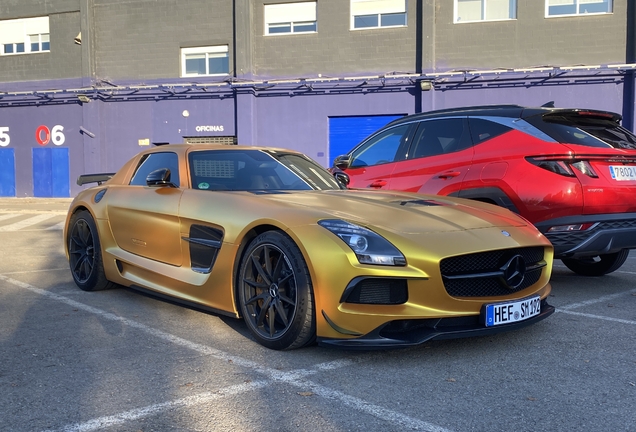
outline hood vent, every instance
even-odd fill
[[[444,205],[440,203],[432,200],[428,200],[421,199],[417,200],[400,201],[398,205],[405,206],[417,205],[422,206],[439,206]]]

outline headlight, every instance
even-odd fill
[[[353,250],[361,264],[368,264],[394,266],[406,266],[406,260],[401,252],[387,240],[374,232],[354,224],[341,220],[322,220],[317,223],[339,237]]]

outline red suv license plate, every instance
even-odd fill
[[[632,166],[609,166],[610,176],[611,174],[612,179],[619,181],[636,181],[636,167]]]

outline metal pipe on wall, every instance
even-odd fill
[[[636,122],[636,75],[634,70],[628,70],[625,74],[623,89],[623,126],[630,130],[634,131],[634,127]],[[636,0],[627,0],[626,53],[626,63],[632,63],[636,62]]]

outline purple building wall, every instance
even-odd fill
[[[200,91],[184,95],[166,93],[145,97],[131,93],[129,99],[122,96],[111,100],[106,97],[94,98],[88,103],[78,103],[76,96],[63,103],[0,107],[0,127],[9,128],[10,142],[7,147],[15,148],[16,182],[16,197],[33,196],[32,148],[56,147],[52,135],[47,143],[38,143],[35,131],[44,126],[50,131],[57,126],[57,147],[68,147],[70,159],[70,197],[81,189],[75,183],[77,176],[84,173],[115,172],[131,157],[154,143],[182,143],[185,137],[236,136],[239,144],[282,147],[302,151],[325,166],[329,164],[329,117],[341,116],[402,115],[423,111],[461,106],[491,104],[513,104],[538,106],[553,100],[558,107],[592,108],[618,112],[623,112],[623,81],[619,78],[612,79],[567,81],[550,84],[537,80],[508,85],[504,83],[466,84],[441,81],[430,91],[421,91],[418,81],[391,88],[375,87],[366,90],[351,86],[345,91],[334,86],[316,91],[299,92],[294,90],[272,92],[256,89],[222,91],[207,94]],[[60,145],[60,131],[64,138]]]
[[[329,162],[329,118],[336,116],[353,116],[391,114],[410,114],[414,112],[414,103],[412,95],[405,91],[393,93],[339,94],[295,96],[291,97],[257,97],[254,120],[255,128],[255,141],[249,144],[289,148],[301,151],[327,167]]]

